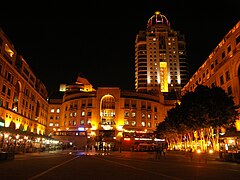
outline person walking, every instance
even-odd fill
[[[158,146],[157,144],[156,149],[156,159],[160,159],[161,153],[162,153],[162,149],[159,144]]]
[[[193,159],[193,151],[191,147],[189,150],[189,155],[191,163]]]
[[[166,152],[167,150],[165,146],[163,149],[163,156],[166,157]]]

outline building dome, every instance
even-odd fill
[[[150,27],[156,24],[164,24],[168,26],[170,26],[170,22],[168,21],[167,17],[161,14],[160,11],[156,11],[152,17],[148,20],[147,27]]]

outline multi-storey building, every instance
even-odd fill
[[[167,111],[175,105],[176,101],[165,101],[163,95],[155,95],[147,93],[138,93],[140,92],[122,90],[118,87],[100,87],[95,90],[86,78],[78,77],[76,84],[65,85],[61,84],[60,89],[64,93],[58,98],[49,98],[48,127],[48,131],[54,138],[72,142],[77,146],[82,146],[88,143],[99,146],[101,142],[98,138],[103,138],[102,142],[107,144],[116,145],[115,141],[122,142],[126,136],[132,143],[139,142],[141,136],[145,136],[147,141],[148,140],[154,137],[146,137],[152,135],[155,130],[158,123],[164,120]],[[135,137],[137,133],[139,137]]]
[[[168,92],[175,91],[180,92],[181,88],[188,82],[189,78],[188,59],[187,61],[186,49],[185,36],[179,32],[174,30],[170,27],[170,23],[166,17],[158,11],[147,21],[147,27],[145,31],[139,31],[136,37],[135,46],[135,88],[137,92],[155,91],[160,92]]]
[[[182,90],[183,94],[188,91],[194,91],[198,84],[202,84],[209,87],[216,86],[220,87],[225,90],[227,94],[232,96],[234,101],[235,105],[239,107],[240,103],[240,20],[223,38],[214,50],[210,54],[209,56],[199,69],[198,69],[190,79],[188,83],[186,84]],[[240,130],[240,120],[238,120],[236,124],[237,129]],[[240,113],[240,108],[239,111]]]
[[[48,104],[47,99],[48,94],[46,89],[44,85],[35,75],[27,63],[22,56],[17,53],[12,43],[3,31],[4,30],[0,29],[0,94],[0,132],[9,131],[14,133],[15,130],[18,130],[18,134],[22,132],[30,132],[34,134],[45,135],[45,130],[47,123]],[[0,133],[1,137],[0,138],[4,138],[2,133]],[[4,142],[2,139],[0,142]],[[3,145],[1,143],[0,147]]]

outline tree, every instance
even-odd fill
[[[237,108],[234,104],[233,97],[227,95],[223,89],[219,87],[214,87],[210,88],[202,85],[198,85],[194,92],[188,92],[181,97],[181,104],[176,106],[168,111],[167,116],[164,120],[168,125],[168,129],[164,129],[164,125],[160,123],[157,129],[157,133],[162,133],[167,131],[171,128],[175,130],[175,132],[182,133],[183,136],[188,136],[190,140],[202,140],[202,142],[207,140],[211,142],[216,145],[217,143],[212,141],[218,140],[218,136],[214,136],[214,134],[219,134],[219,128],[224,127],[225,129],[234,128],[235,124],[238,114]]]

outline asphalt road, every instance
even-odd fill
[[[154,153],[138,152],[112,152],[108,154],[101,154],[89,152],[87,156],[81,152],[75,151],[57,151],[55,152],[31,153],[20,155],[16,155],[14,160],[0,162],[0,180],[70,180],[74,179],[78,180],[102,180],[106,179],[117,180],[136,180],[157,180],[155,179],[163,180],[167,179],[184,180],[212,180],[216,179],[220,180],[230,179],[232,180],[239,179],[240,175],[240,164],[234,163],[217,161],[212,157],[208,157],[207,161],[199,156],[195,155],[192,161],[190,159],[186,154],[168,152],[165,157],[161,156],[158,160]]]

